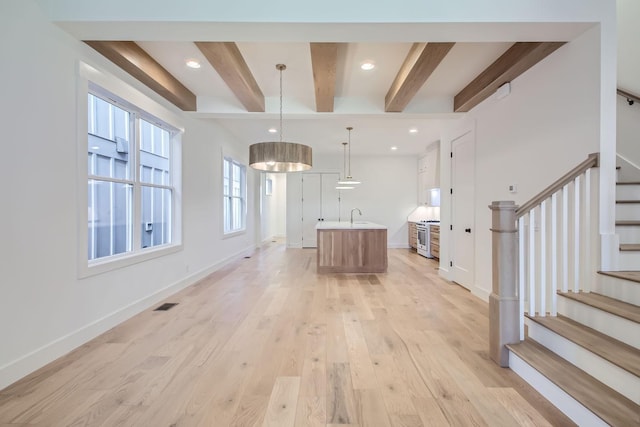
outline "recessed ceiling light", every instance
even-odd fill
[[[397,146],[393,146],[389,148],[394,151],[398,149],[398,147]]]
[[[275,128],[269,128],[268,131],[270,133],[277,133],[277,129]]]
[[[91,149],[94,150],[98,150],[101,148],[98,146],[92,146]]]
[[[414,134],[418,132],[419,131],[415,128],[410,128],[409,131],[409,133],[414,133]]]
[[[361,69],[367,71],[372,70],[375,68],[375,64],[371,61],[366,61],[361,64]]]
[[[199,69],[201,66],[200,62],[195,59],[188,59],[186,62],[187,67],[194,69]]]

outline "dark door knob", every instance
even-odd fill
[[[467,233],[471,233],[471,228],[466,228],[465,231]]]

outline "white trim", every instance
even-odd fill
[[[77,255],[77,278],[84,278],[132,265],[183,250],[182,241],[183,228],[182,219],[182,134],[184,130],[180,118],[131,86],[110,74],[98,70],[85,62],[79,61],[78,65],[77,88],[77,142],[76,146],[77,164]],[[134,227],[133,240],[133,251],[92,260],[87,260],[87,243],[88,239],[87,186],[88,179],[132,183],[125,180],[89,176],[87,169],[87,154],[88,116],[86,107],[88,94],[95,92],[107,97],[121,107],[135,110],[134,115],[156,124],[157,120],[164,121],[172,132],[170,145],[171,155],[171,187],[159,186],[172,189],[172,243],[165,245],[140,249],[140,237]],[[132,180],[141,185],[137,179],[138,170],[137,166],[139,147],[136,143],[132,150]],[[140,199],[133,194],[133,224],[137,224],[140,211]],[[133,131],[138,141],[139,134],[137,125]],[[119,99],[113,100],[114,95]]]
[[[195,283],[229,263],[252,253],[256,250],[256,245],[252,244],[248,247],[229,256],[208,267],[179,280],[152,294],[142,298],[68,334],[53,341],[21,357],[0,367],[0,389],[7,387],[14,382],[96,337],[139,313],[149,308],[185,288]]]
[[[136,264],[156,258],[178,252],[184,249],[182,243],[158,246],[148,248],[140,249],[136,252],[124,253],[102,258],[98,258],[87,263],[85,258],[84,264],[78,266],[78,278],[84,278],[89,277]]]
[[[248,175],[247,166],[232,156],[222,154],[222,166],[221,170],[222,176],[222,208],[223,212],[222,219],[222,233],[223,239],[246,233],[247,228],[248,216]],[[241,200],[241,228],[227,231],[225,227],[225,221],[227,213],[224,206],[226,198],[237,199]],[[241,170],[241,180],[240,185],[242,194],[239,196],[233,196],[233,168],[236,164]],[[224,173],[225,163],[229,161],[229,194],[225,193],[224,188],[224,182],[225,178]],[[233,203],[230,203],[230,213],[233,218]]]
[[[95,67],[83,61],[79,61],[78,68],[79,78],[88,82],[89,81],[115,95],[125,102],[145,112],[144,116],[148,119],[151,117],[159,119],[183,134],[184,128],[182,119],[174,113],[127,83],[112,75],[104,71],[100,71]]]
[[[389,243],[387,247],[389,249],[407,249],[411,247],[407,244],[401,243]]]
[[[489,303],[489,299],[491,292],[479,287],[474,285],[471,289],[471,293],[482,300]]]
[[[245,228],[226,233],[223,232],[222,236],[221,234],[221,239],[223,240],[227,239],[246,234],[247,231],[245,226]]]

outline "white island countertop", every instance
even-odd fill
[[[331,229],[336,230],[345,229],[343,230],[356,229],[387,229],[386,226],[370,222],[364,221],[354,221],[352,225],[349,221],[323,221],[317,223],[316,228],[318,230],[329,230]]]

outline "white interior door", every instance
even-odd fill
[[[339,216],[339,192],[335,189],[339,174],[327,173],[311,173],[307,174],[302,174],[302,248],[313,248],[317,247],[317,239],[316,224],[320,221],[337,221]]]
[[[302,248],[312,248],[317,247],[317,242],[316,223],[321,220],[322,200],[322,174],[303,174],[302,177],[303,182],[302,189]]]
[[[452,241],[451,248],[451,274],[452,280],[468,289],[473,286],[474,278],[474,237],[475,231],[474,227],[475,197],[474,185],[475,171],[475,153],[474,132],[468,132],[452,141],[451,176],[452,193],[451,206]]]
[[[339,178],[339,174],[327,173],[322,175],[322,195],[321,218],[324,221],[339,221],[339,190],[336,189],[337,182]]]

